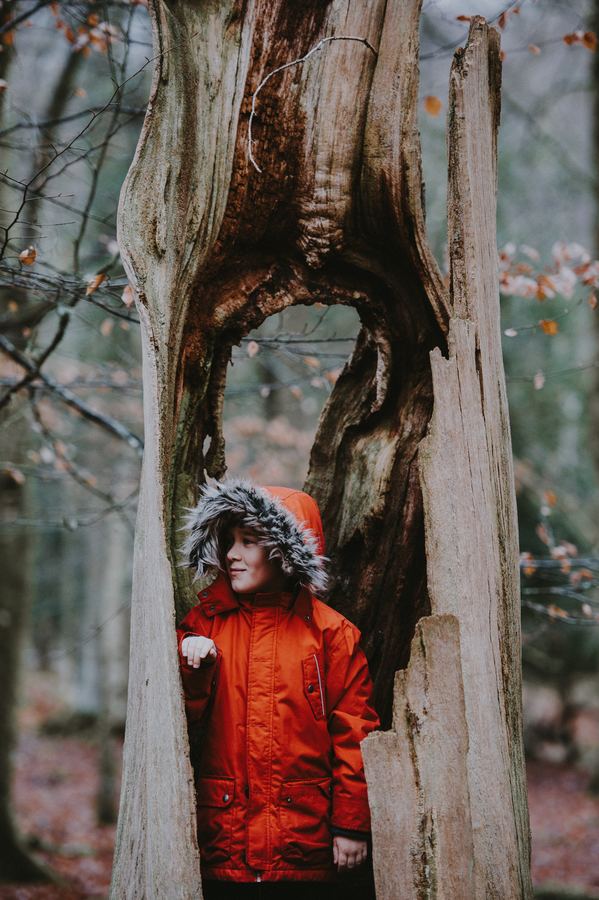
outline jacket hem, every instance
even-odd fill
[[[202,879],[210,879],[238,883],[256,883],[258,873],[260,877],[260,882],[299,881],[325,881],[336,884],[339,880],[338,873],[332,868],[306,869],[292,868],[278,869],[252,870],[248,868],[235,869],[220,867],[210,867],[203,865],[201,869]]]

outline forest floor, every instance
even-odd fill
[[[15,757],[14,812],[21,831],[35,855],[64,879],[62,886],[12,884],[0,886],[0,900],[78,900],[107,897],[115,835],[115,825],[99,826],[96,821],[96,798],[99,784],[97,743],[92,736],[44,734],[40,726],[61,711],[49,682],[30,675],[26,680],[24,696],[18,719],[20,735]],[[578,889],[582,895],[599,898],[599,797],[587,793],[588,776],[570,767],[532,761],[527,768],[533,849],[532,854],[534,887],[557,886]],[[116,769],[115,804],[116,808],[122,741],[116,737],[113,742]]]

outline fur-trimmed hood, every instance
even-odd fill
[[[194,580],[216,570],[223,570],[222,537],[225,527],[234,517],[241,519],[245,526],[255,529],[263,535],[263,542],[271,558],[280,558],[282,570],[288,575],[295,575],[300,583],[320,596],[326,594],[328,582],[322,522],[318,505],[310,495],[296,489],[274,486],[259,486],[246,479],[237,478],[202,486],[198,503],[194,508],[188,508],[183,528],[188,533],[180,551],[184,557],[181,564],[195,568]]]

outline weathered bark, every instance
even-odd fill
[[[498,671],[493,685],[502,696],[489,698],[490,678],[483,681],[501,760],[502,793],[487,824],[478,819],[485,797],[479,777],[487,768],[470,753],[456,795],[469,795],[475,853],[473,896],[529,896],[528,837],[521,771],[517,592],[511,579],[517,562],[509,436],[496,343],[495,144],[499,104],[498,36],[478,17],[472,21],[467,50],[454,63],[450,157],[456,173],[451,185],[452,290],[448,292],[426,241],[417,121],[419,1],[290,4],[260,0],[250,8],[231,2],[166,4],[156,0],[150,6],[159,56],[142,135],[118,205],[119,240],[142,322],[146,443],[136,537],[129,700],[122,795],[112,891],[113,897],[199,897],[201,889],[194,825],[193,788],[175,653],[174,620],[192,598],[187,573],[175,567],[181,506],[193,501],[195,483],[226,471],[221,419],[224,383],[232,345],[270,315],[292,304],[341,303],[355,306],[363,323],[356,347],[325,408],[311,456],[307,487],[320,502],[336,583],[330,602],[360,626],[376,682],[376,702],[385,728],[391,722],[394,673],[407,664],[416,622],[425,614],[450,609],[442,569],[455,573],[453,553],[477,528],[494,546],[484,548],[481,564],[492,566],[480,603],[486,618],[475,655],[466,629],[460,669],[466,677],[478,664]],[[456,520],[465,536],[448,535],[438,548],[438,469],[470,449],[457,432],[435,446],[444,415],[474,417],[482,406],[485,420],[474,441],[489,439],[488,454],[471,473],[472,491],[486,475],[483,509]],[[456,371],[475,375],[478,395],[464,394],[472,409],[439,410],[438,369],[456,362],[443,360],[449,333],[452,355],[464,331],[472,339]],[[267,74],[331,36],[363,38],[326,43],[305,62],[276,74],[259,94],[253,148],[261,174],[248,161],[247,134],[252,94]],[[448,884],[424,895],[425,871],[401,894],[385,893],[387,884],[399,884],[397,868],[384,883],[377,871],[380,897],[443,896]],[[478,581],[470,565],[464,572],[464,606],[453,609],[462,631]],[[431,808],[446,809],[448,800],[423,750]],[[487,723],[474,717],[464,685],[466,729],[476,753],[485,743],[473,732]],[[454,620],[442,618],[430,626],[446,634],[447,652],[456,645]],[[430,487],[421,449],[434,405],[437,424],[428,441]],[[466,834],[449,882],[468,869]],[[489,845],[492,835],[508,836],[498,874],[496,853]],[[415,793],[414,780],[392,793],[397,807]],[[441,727],[432,745],[438,759],[443,753]],[[494,886],[518,883],[518,891],[496,894]],[[468,461],[465,455],[454,461],[461,473]],[[374,857],[388,860],[378,845]]]
[[[452,899],[475,897],[474,874],[474,852],[467,773],[468,731],[466,720],[458,618],[448,614],[422,618],[417,624],[408,669],[396,672],[392,730],[372,733],[362,744],[373,825],[373,849],[377,898],[431,897]]]

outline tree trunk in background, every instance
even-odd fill
[[[20,674],[21,646],[28,613],[31,581],[30,560],[27,543],[20,528],[6,524],[26,514],[27,506],[25,498],[27,485],[18,483],[4,473],[0,480],[2,519],[1,523],[0,556],[2,563],[2,602],[0,606],[0,709],[0,881],[27,881],[47,879],[51,874],[31,858],[18,834],[12,811],[12,761],[16,740],[16,709]],[[20,417],[11,427],[11,458],[17,462],[28,434],[27,423],[21,408],[16,410],[11,406],[10,415]],[[5,411],[0,418],[7,419]]]
[[[594,164],[595,178],[595,193],[594,252],[593,259],[599,258],[599,57],[594,53],[592,61],[593,119],[593,140],[592,159]],[[599,366],[593,369],[593,388],[589,393],[589,403],[588,410],[589,420],[587,433],[592,458],[597,475],[599,479]],[[591,785],[594,792],[599,793],[599,753],[597,753],[592,768]],[[594,521],[594,527],[587,536],[587,541],[591,535],[596,547],[598,535],[597,522],[598,504],[595,496],[594,508],[589,511]],[[593,29],[599,29],[599,0],[594,0],[592,7],[592,19],[589,27]],[[596,312],[593,318],[595,346],[599,348],[599,318]]]
[[[355,349],[327,402],[312,452],[306,487],[320,503],[336,582],[330,603],[359,625],[375,679],[377,707],[389,732],[371,736],[387,757],[383,774],[378,747],[364,743],[373,794],[374,860],[378,900],[450,896],[455,884],[463,897],[531,897],[528,820],[522,759],[517,529],[499,329],[495,206],[500,67],[498,35],[478,16],[471,23],[467,47],[454,58],[449,136],[451,286],[448,290],[426,241],[417,125],[419,0],[295,5],[283,0],[240,7],[237,3],[168,5],[150,2],[158,61],[140,143],[120,196],[118,230],[124,264],[136,292],[143,337],[145,448],[135,550],[129,699],[123,781],[112,889],[113,898],[198,898],[201,894],[193,790],[175,644],[174,621],[194,599],[187,572],[176,567],[181,507],[193,501],[196,482],[226,472],[222,426],[223,391],[231,347],[269,316],[293,304],[340,303],[355,306],[363,325]],[[403,856],[381,842],[388,810],[379,802],[384,777],[386,801],[417,816],[399,829],[408,844],[415,832],[432,840],[446,835],[453,797],[458,797],[461,839],[445,857],[447,878],[432,881],[428,871],[437,851]],[[388,757],[399,717],[410,707],[425,711],[429,699],[447,724],[418,744],[418,762],[388,785],[386,772],[405,763]],[[407,664],[417,621],[434,614],[421,629],[421,644],[452,663],[448,678],[464,692],[448,704],[440,667],[419,654],[393,695],[395,672]],[[311,58],[270,78],[258,97],[252,149],[262,171],[257,173],[248,156],[248,123],[252,95],[267,75],[332,36]],[[454,753],[453,742],[470,749],[450,787],[433,763]],[[480,557],[465,558],[468,540]]]

